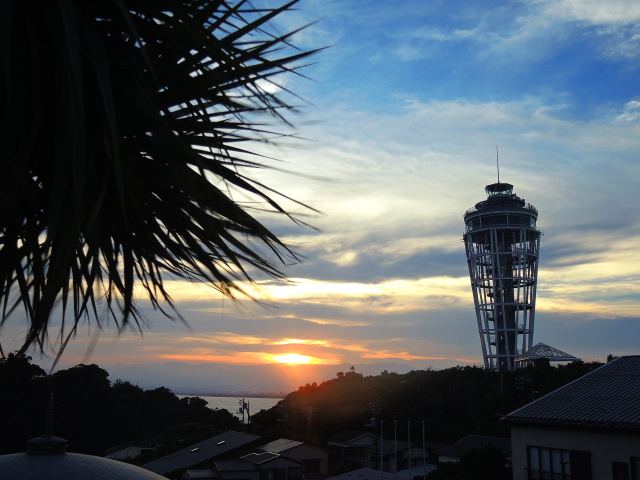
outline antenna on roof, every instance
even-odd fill
[[[499,156],[498,147],[496,144],[496,159],[497,171],[498,183],[500,183],[499,168]]]
[[[45,425],[45,430],[44,435],[53,435],[54,425],[54,415],[55,397],[53,393],[51,393],[50,396],[47,411]]]
[[[28,454],[39,455],[50,455],[65,454],[66,451],[67,441],[64,439],[53,435],[54,398],[54,394],[51,392],[48,405],[45,427],[45,432],[41,436],[33,438],[27,441],[27,446]]]

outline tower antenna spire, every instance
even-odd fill
[[[497,173],[498,183],[500,183],[499,166],[499,154],[498,147],[496,144],[496,159]]]

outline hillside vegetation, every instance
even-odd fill
[[[27,440],[44,433],[45,421],[50,395],[54,393],[54,434],[69,441],[68,450],[77,453],[104,455],[106,449],[124,442],[146,440],[167,443],[161,434],[172,427],[183,426],[180,441],[185,446],[224,430],[241,428],[239,420],[226,410],[213,410],[207,407],[207,401],[197,397],[179,398],[168,389],[161,387],[151,390],[145,390],[126,381],[109,382],[108,372],[96,365],[80,365],[48,375],[39,366],[32,364],[29,356],[10,354],[4,358],[0,358],[0,423],[2,430],[0,437],[0,454],[23,452]],[[200,425],[208,428],[185,428],[186,425]],[[189,433],[197,432],[199,438],[189,438]]]
[[[503,374],[476,367],[457,367],[440,370],[418,370],[403,374],[384,372],[374,376],[363,376],[353,368],[319,384],[307,384],[290,393],[272,409],[259,412],[252,417],[252,429],[266,440],[281,437],[303,440],[324,449],[329,436],[344,430],[368,430],[384,437],[421,441],[423,432],[427,441],[442,441],[453,443],[468,434],[509,436],[508,428],[499,421],[501,416],[591,371],[601,364],[577,362],[557,368],[543,362],[525,370]],[[69,440],[69,451],[101,455],[110,447],[132,440],[157,440],[162,452],[169,442],[176,444],[170,449],[181,448],[225,429],[242,430],[239,420],[227,411],[209,409],[205,400],[197,397],[179,398],[164,386],[149,391],[122,380],[110,381],[105,370],[96,365],[80,365],[48,375],[27,356],[10,354],[0,360],[0,424],[4,427],[0,440],[0,454],[24,451],[27,440],[43,433],[50,394],[55,394],[54,434]]]
[[[369,430],[387,438],[407,438],[410,434],[413,440],[422,439],[423,425],[427,441],[439,441],[454,442],[468,434],[508,436],[510,431],[499,420],[501,416],[589,372],[602,364],[577,362],[565,366],[551,367],[548,362],[541,362],[537,365],[523,370],[503,374],[477,367],[457,367],[440,370],[418,370],[403,374],[384,372],[375,376],[364,376],[353,369],[347,372],[338,372],[334,379],[320,383],[307,384],[287,395],[285,399],[268,412],[261,412],[253,416],[253,421],[262,434],[268,436],[286,436],[302,439],[323,447],[328,437],[334,433],[347,429]]]

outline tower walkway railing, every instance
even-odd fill
[[[526,204],[525,206],[513,205],[505,204],[507,205],[500,205],[495,207],[496,212],[502,210],[512,211],[525,210],[529,210],[537,215],[538,215],[538,210],[534,206],[530,204]],[[476,212],[484,210],[484,208],[480,209],[474,206],[470,208],[466,211],[464,215],[465,217],[470,214]]]

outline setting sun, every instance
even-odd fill
[[[273,360],[277,362],[282,363],[298,364],[309,363],[312,357],[295,354],[284,354],[286,355],[273,356]]]

